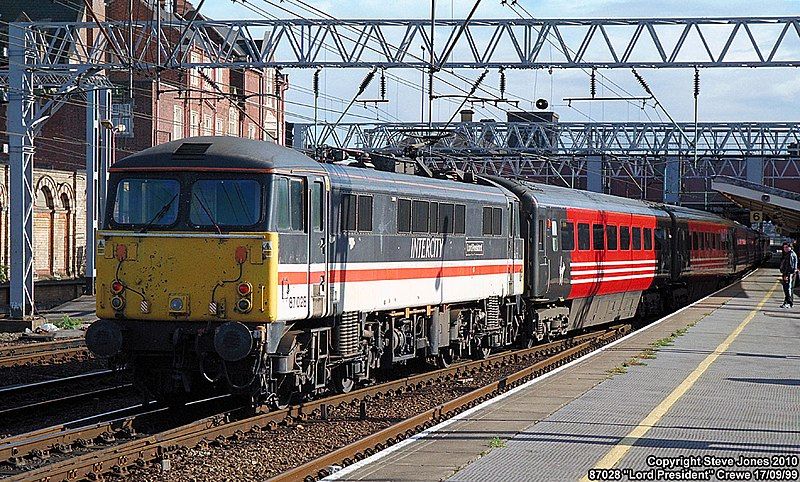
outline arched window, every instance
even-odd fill
[[[73,216],[70,196],[67,192],[62,192],[61,197],[61,206],[64,211],[59,213],[59,223],[63,237],[62,243],[63,253],[63,267],[62,271],[64,275],[69,277],[74,275],[72,249],[73,251],[72,228],[72,216]]]
[[[34,204],[34,231],[33,235],[34,263],[35,273],[39,276],[44,276],[48,277],[54,275],[54,250],[55,206],[53,193],[55,186],[42,179],[36,193],[36,198]]]

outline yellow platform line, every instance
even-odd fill
[[[594,468],[603,469],[613,468],[639,439],[643,437],[655,424],[659,422],[670,409],[694,384],[717,358],[730,347],[732,343],[756,315],[776,290],[780,283],[776,282],[757,305],[725,340],[694,369],[679,385],[612,449],[596,464]],[[580,482],[589,482],[588,474],[582,478]]]

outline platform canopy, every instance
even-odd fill
[[[737,205],[750,210],[752,222],[771,220],[780,229],[781,234],[794,237],[800,234],[800,194],[782,189],[771,187],[748,181],[724,176],[717,176],[712,181],[712,189],[719,192]]]

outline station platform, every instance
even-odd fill
[[[761,269],[738,282],[596,352],[485,403],[457,417],[332,475],[330,480],[391,481],[676,480],[721,480],[736,472],[749,472],[751,480],[798,480],[800,438],[800,302],[792,309],[779,309],[783,296],[777,269]],[[755,473],[766,467],[739,466],[740,457],[752,457],[784,473]],[[589,474],[594,468],[612,469]]]

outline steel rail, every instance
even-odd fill
[[[80,480],[86,478],[95,478],[106,472],[122,473],[127,466],[165,458],[177,448],[205,444],[211,441],[239,437],[249,431],[273,430],[281,424],[291,425],[296,420],[305,420],[311,416],[318,416],[337,406],[353,405],[397,393],[411,391],[448,379],[498,366],[543,356],[552,356],[554,352],[574,353],[577,347],[584,349],[600,336],[616,335],[619,328],[612,328],[601,335],[597,333],[587,334],[530,348],[497,354],[482,360],[456,363],[449,367],[384,383],[278,410],[237,419],[242,412],[238,409],[201,419],[179,427],[105,448],[9,477],[6,481],[55,480]],[[88,434],[82,434],[80,429],[57,435],[75,441],[79,437],[83,440],[107,431],[93,426]],[[43,438],[47,442],[39,445],[52,444],[53,436],[45,434]],[[504,379],[503,384],[507,386],[513,379],[513,375]],[[0,459],[5,455],[0,445]],[[533,362],[533,368],[544,362]]]
[[[91,357],[83,339],[71,339],[69,340],[57,341],[20,345],[16,345],[9,347],[0,348],[0,367],[10,367],[40,365],[73,359],[86,359]]]
[[[389,427],[374,434],[358,440],[354,443],[336,450],[270,479],[271,482],[308,481],[326,477],[332,472],[331,467],[338,464],[346,466],[373,454],[455,415],[459,412],[471,407],[518,385],[532,377],[538,376],[592,350],[598,344],[616,337],[619,333],[614,331],[583,342],[548,358],[452,400]]]

